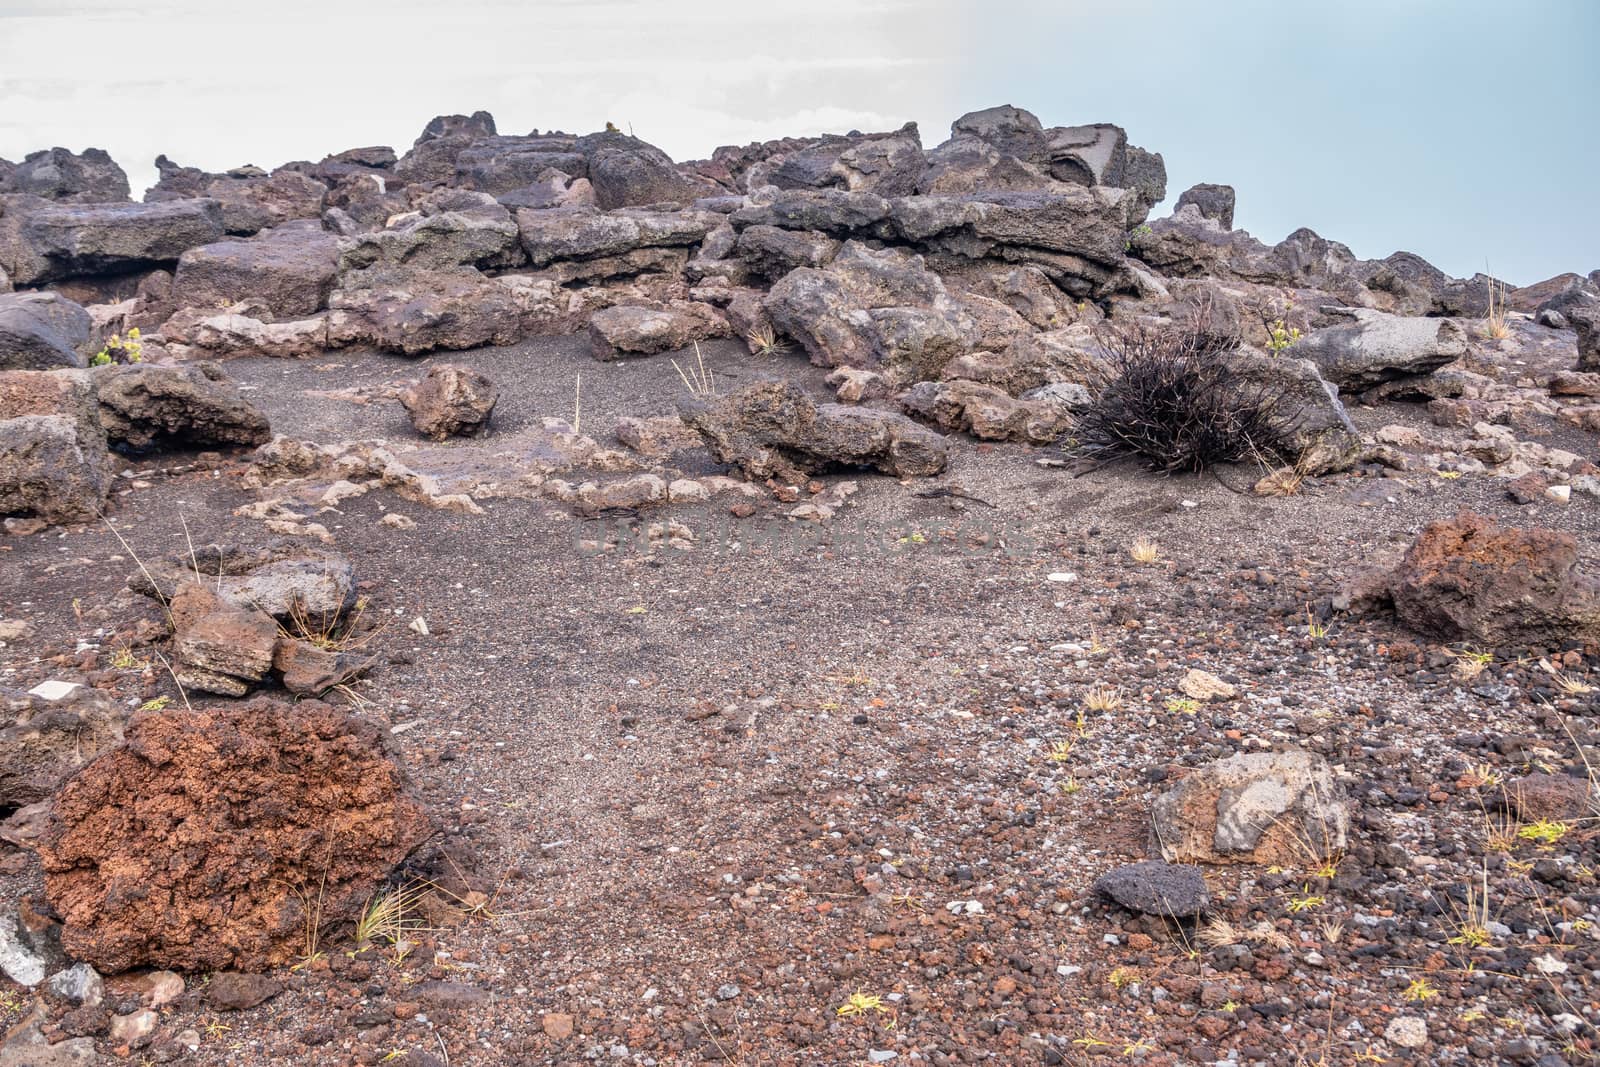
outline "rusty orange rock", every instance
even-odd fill
[[[390,748],[385,730],[374,722],[318,702],[287,703],[260,698],[239,706],[194,711],[170,710],[137,718],[128,730],[126,745],[95,760],[62,788],[40,848],[48,899],[63,919],[62,943],[71,955],[109,973],[148,965],[183,971],[232,969],[261,970],[304,955],[309,935],[353,918],[379,883],[432,832],[432,823]]]

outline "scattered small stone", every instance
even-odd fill
[[[1221,701],[1235,699],[1239,693],[1236,688],[1215,675],[1197,668],[1191,668],[1179,683],[1180,690],[1187,696],[1193,699],[1203,701]]]
[[[213,975],[206,986],[204,995],[207,1005],[216,1011],[237,1011],[252,1008],[278,994],[283,989],[281,981],[266,975],[241,972],[220,972]]]
[[[1384,1031],[1384,1039],[1397,1046],[1408,1049],[1420,1049],[1428,1043],[1429,1038],[1426,1020],[1418,1016],[1402,1015],[1392,1019]]]

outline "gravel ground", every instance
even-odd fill
[[[385,720],[447,831],[406,873],[488,897],[476,912],[434,907],[434,928],[410,952],[354,947],[333,934],[322,958],[282,975],[284,993],[244,1013],[209,1010],[202,976],[163,1012],[155,1043],[129,1056],[188,1063],[660,1064],[1590,1062],[1599,1009],[1600,899],[1594,826],[1582,820],[1547,842],[1522,837],[1493,811],[1494,782],[1540,768],[1573,769],[1600,705],[1594,693],[1559,692],[1536,658],[1497,654],[1479,674],[1386,616],[1328,616],[1326,605],[1348,579],[1397,554],[1424,523],[1464,508],[1573,533],[1596,568],[1600,503],[1515,505],[1494,478],[1369,471],[1317,481],[1292,498],[1243,494],[1252,472],[1172,480],[1121,467],[1073,478],[1048,451],[962,440],[949,473],[929,483],[850,473],[860,489],[827,525],[786,520],[776,501],[736,519],[724,499],[663,509],[695,533],[692,549],[587,548],[626,518],[580,519],[552,500],[491,499],[475,517],[372,492],[319,517],[354,564],[387,665],[355,688],[368,713]],[[1200,928],[1135,917],[1093,897],[1098,874],[1149,854],[1149,803],[1182,769],[1231,753],[1294,746],[1325,754],[1355,798],[1351,852],[1327,869],[1208,868],[1214,917]],[[38,634],[0,651],[0,685],[26,687],[48,677],[88,680],[138,702],[172,690],[154,668],[113,669],[110,654],[150,606],[121,590],[134,561],[105,526],[0,539],[0,616],[28,619]],[[576,337],[452,355],[502,385],[495,435],[448,446],[492,453],[497,437],[553,416],[571,419],[580,372],[582,430],[604,440],[618,416],[671,413],[684,389],[667,357],[598,365]],[[343,354],[327,361],[229,363],[280,432],[324,442],[413,436],[391,392],[431,361]],[[263,542],[262,524],[231,513],[246,502],[243,456],[140,460],[116,504],[115,527],[141,557],[181,551],[185,540]],[[706,349],[721,391],[780,374],[820,386],[820,373],[793,356],[761,361],[720,343]],[[1179,678],[1196,665],[1239,686],[1239,699],[1190,709],[1175,701]],[[1493,921],[1486,939],[1461,937],[1466,887],[1483,880]],[[31,855],[3,855],[6,900],[40,888]],[[1600,684],[1593,649],[1549,649],[1570,679]],[[1356,410],[1362,429],[1427,419],[1417,407]],[[1596,458],[1594,437],[1563,431],[1559,445]],[[1159,546],[1150,564],[1129,555],[1138,537]],[[417,522],[409,531],[377,523],[395,510]],[[1094,688],[1116,692],[1116,707],[1089,707]],[[718,469],[703,455],[684,462],[690,475]]]

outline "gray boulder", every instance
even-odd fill
[[[145,193],[144,200],[149,203],[198,198],[215,199],[221,206],[224,227],[227,234],[246,236],[296,220],[317,219],[328,204],[330,184],[338,179],[331,173],[326,181],[304,171],[308,164],[292,164],[268,175],[252,167],[238,168],[225,174],[212,174],[193,167],[182,167],[163,155],[157,157],[156,164],[160,177],[157,183]],[[348,167],[340,171],[355,171],[360,168]]]
[[[949,463],[949,444],[945,438],[898,413],[836,404],[816,404],[803,390],[787,381],[759,383],[731,396],[700,400],[684,405],[683,420],[700,433],[719,460],[737,467],[750,479],[778,478],[790,482],[804,481],[811,473],[831,468],[870,467],[899,477],[923,477],[940,473]]]
[[[340,256],[340,271],[347,272],[379,266],[440,270],[462,267],[492,269],[518,266],[523,260],[518,227],[508,210],[488,194],[449,189],[424,201],[419,212],[399,216],[382,230],[345,239]]]
[[[78,155],[65,148],[57,147],[31,153],[6,177],[0,179],[0,193],[21,193],[57,202],[76,203],[128,202],[130,194],[129,182],[123,169],[102,149],[90,148]]]
[[[870,234],[886,234],[882,225],[889,217],[890,201],[874,192],[836,189],[782,191],[765,202],[743,206],[731,214],[730,222],[737,229],[754,226],[773,227],[797,231],[818,231],[840,237]]]
[[[336,621],[355,601],[353,572],[349,559],[335,552],[315,549],[287,540],[277,540],[260,547],[210,544],[155,560],[146,560],[144,566],[130,575],[126,583],[130,591],[169,602],[184,585],[194,583],[196,569],[206,578],[206,586],[230,606],[258,608],[281,622],[288,622],[296,610],[312,621]]]
[[[746,227],[738,236],[734,251],[750,273],[773,282],[801,267],[820,268],[831,262],[840,247],[840,242],[824,234],[802,229],[783,229],[775,226],[755,225]]]
[[[1565,313],[1566,320],[1576,330],[1578,354],[1577,369],[1587,371],[1591,370],[1600,371],[1600,300],[1570,306]]]
[[[130,272],[141,269],[174,265],[185,250],[220,240],[224,234],[220,204],[213,200],[201,199],[148,204],[55,205],[31,198],[9,198],[0,217],[0,263],[15,283],[30,285],[87,275]]]
[[[587,159],[573,148],[577,139],[565,134],[523,137],[497,136],[475,141],[456,155],[456,182],[459,186],[497,196],[534,185],[554,170],[568,178],[585,178],[587,174]]]
[[[90,522],[98,517],[109,489],[110,477],[105,459],[104,440],[81,437],[75,420],[57,415],[31,415],[0,420],[0,515],[33,514],[48,523]]]
[[[604,261],[643,249],[686,249],[700,242],[723,220],[712,212],[633,209],[605,213],[592,208],[561,208],[545,210],[521,210],[515,215],[522,248],[533,268],[542,268],[561,261]]]
[[[1355,465],[1362,449],[1362,440],[1339,397],[1338,388],[1322,378],[1314,362],[1283,355],[1274,357],[1246,347],[1226,356],[1232,373],[1275,405],[1281,417],[1286,446],[1293,452],[1297,468],[1306,475],[1317,475],[1345,470]]]
[[[42,802],[54,795],[69,776],[102,752],[121,744],[128,711],[105,693],[80,685],[59,700],[49,700],[14,691],[0,691],[0,807],[15,808]]]
[[[1133,912],[1174,919],[1191,918],[1201,914],[1210,906],[1210,895],[1201,872],[1194,866],[1173,864],[1159,861],[1146,861],[1118,867],[1100,876],[1094,884],[1095,891]]]
[[[113,476],[89,373],[81,370],[0,372],[0,515],[33,514],[49,523],[90,522],[101,513]]]
[[[937,377],[945,363],[976,346],[980,338],[977,320],[948,292],[939,276],[926,268],[921,258],[893,249],[875,251],[850,240],[826,268],[798,268],[774,285],[764,303],[774,327],[801,343],[815,364],[826,366],[852,366],[881,370],[906,383]]]
[[[592,352],[597,360],[608,361],[631,355],[646,355],[683,349],[698,341],[728,336],[730,332],[727,320],[707,304],[683,301],[656,308],[628,305],[618,305],[596,311],[591,318],[588,329]]]
[[[1060,390],[1041,394],[1032,399],[1015,398],[996,386],[973,381],[957,379],[937,382],[929,381],[919,382],[900,397],[901,406],[908,413],[950,432],[965,432],[984,440],[1013,440],[1036,444],[1052,443],[1067,432],[1073,424],[1071,408],[1066,401],[1068,394]]]
[[[782,189],[799,189],[836,187],[854,191],[870,191],[886,197],[909,195],[915,192],[926,165],[917,125],[912,122],[893,132],[822,137],[816,143],[769,162],[758,179]]]
[[[429,122],[407,153],[395,163],[394,172],[402,181],[414,184],[441,184],[453,180],[457,172],[457,160],[461,153],[477,142],[495,137],[497,132],[493,116],[485,110],[469,115],[438,116]]]
[[[223,241],[189,249],[179,258],[170,297],[173,307],[221,309],[245,300],[257,306],[256,314],[266,322],[307,316],[325,308],[337,276],[339,248],[337,239],[314,224],[289,226],[250,239]]]
[[[223,446],[259,446],[272,438],[267,418],[239,392],[214,362],[174,366],[147,364],[115,365],[98,368],[93,372],[101,423],[109,440],[133,449],[146,449],[157,445],[178,444],[196,449]]]
[[[1403,317],[1365,308],[1324,307],[1322,312],[1355,320],[1346,324],[1317,330],[1301,338],[1292,348],[1293,355],[1315,362],[1323,377],[1343,390],[1363,390],[1397,379],[1424,375],[1463,356],[1467,350],[1466,333],[1458,323],[1445,318]]]
[[[91,317],[85,309],[55,292],[0,293],[0,370],[25,369],[48,369],[58,367],[82,367],[86,362],[81,350],[88,340],[91,329]]]

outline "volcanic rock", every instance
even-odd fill
[[[1468,510],[1452,519],[1430,523],[1416,538],[1397,567],[1383,579],[1377,597],[1391,601],[1399,618],[1413,628],[1445,640],[1469,639],[1492,646],[1557,646],[1569,640],[1600,640],[1600,580],[1579,570],[1578,544],[1571,535],[1547,529],[1506,527]]]
[[[1210,904],[1209,891],[1198,867],[1156,861],[1145,861],[1116,868],[1100,876],[1094,884],[1094,889],[1130,911],[1167,918],[1189,918],[1203,913]]]
[[[936,475],[948,465],[949,444],[944,437],[897,413],[837,404],[817,404],[793,383],[782,381],[757,384],[731,396],[687,404],[682,418],[702,435],[718,459],[738,467],[751,479],[775,477],[788,481],[803,481],[809,473],[831,467],[872,467],[895,476],[914,477]]]
[[[1170,862],[1302,865],[1341,853],[1346,848],[1349,818],[1343,792],[1325,761],[1305,751],[1292,750],[1278,753],[1242,753],[1199,767],[1183,778],[1176,787],[1157,798],[1152,811],[1153,834],[1164,858]]]
[[[173,278],[172,303],[179,307],[217,310],[247,300],[269,319],[290,319],[323,310],[335,283],[338,261],[338,239],[318,228],[293,225],[251,239],[218,242],[186,250],[180,258]]]
[[[91,328],[91,316],[82,307],[55,292],[0,293],[0,371],[17,369],[36,370],[60,367],[82,367],[87,363],[81,350],[88,340]]]
[[[499,397],[499,390],[487,377],[463,366],[451,364],[434,364],[420,382],[402,391],[399,398],[416,429],[425,436],[441,441],[453,435],[477,435],[486,431],[490,417]]]
[[[110,440],[138,450],[173,441],[188,447],[257,446],[272,438],[267,417],[249,403],[215,363],[205,362],[179,366],[141,364],[105,366],[92,371],[100,410],[100,420]]]
[[[292,704],[262,699],[241,706],[154,713],[135,720],[123,747],[101,757],[71,780],[56,800],[51,829],[39,846],[49,901],[63,919],[62,943],[73,956],[109,973],[147,965],[178,970],[261,969],[286,963],[305,951],[307,932],[320,925],[352,920],[390,871],[431,834],[432,826],[378,724],[312,700]]]
[[[128,712],[109,696],[88,686],[78,686],[57,702],[10,691],[0,691],[0,808],[16,808],[44,801],[55,793],[65,779],[95,757],[121,743]]]

